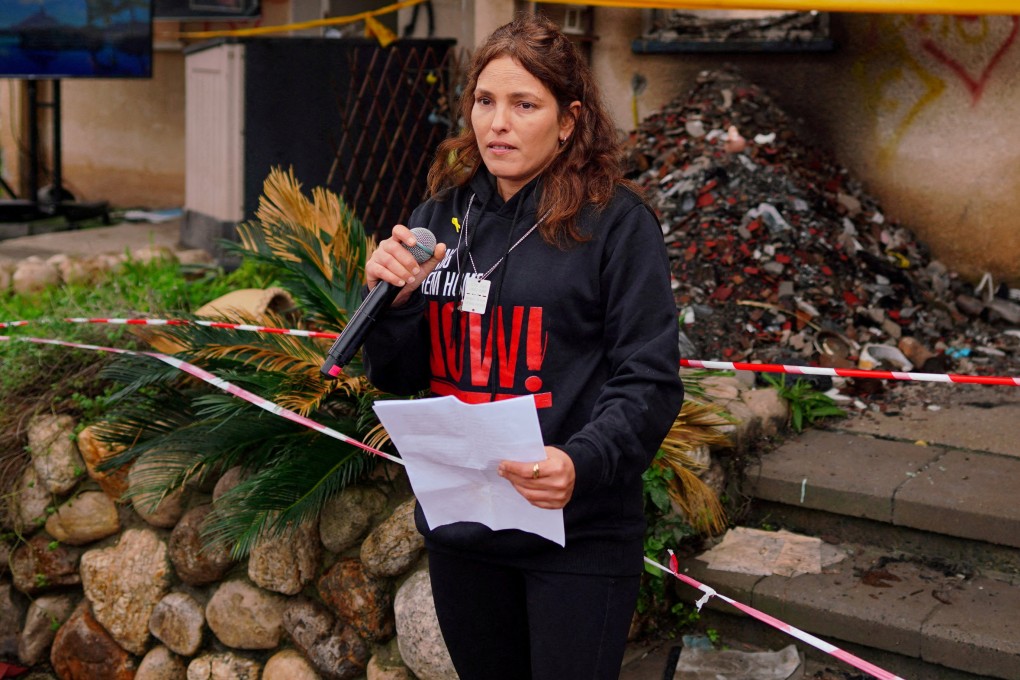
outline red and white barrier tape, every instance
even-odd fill
[[[681,366],[714,370],[734,370],[801,375],[813,375],[892,380],[1020,386],[1020,376],[1015,377],[905,372],[787,365],[693,360],[695,359],[681,359]],[[312,331],[199,320],[96,318],[75,317],[62,319],[63,322],[76,323],[132,325],[186,325],[190,324],[218,328],[331,339],[338,338],[338,333],[318,331]],[[29,325],[29,321],[0,322],[0,328]]]
[[[0,335],[0,341],[20,341],[38,344],[47,344],[126,355],[147,356],[157,359],[193,376],[224,391],[247,401],[269,412],[376,455],[399,464],[404,464],[401,459],[371,447],[359,441],[272,402],[220,378],[195,365],[165,354],[153,352],[144,352],[40,338],[28,337],[16,337]]]
[[[146,326],[174,326],[193,325],[234,330],[330,339],[338,338],[339,333],[293,329],[287,329],[263,326],[202,320],[166,319],[123,318],[100,318],[70,317],[59,320],[62,322],[80,324],[100,324]],[[12,322],[0,322],[0,328],[26,326],[33,322],[27,321],[16,321]],[[42,323],[46,320],[37,320]]]
[[[338,338],[339,333],[280,328],[203,320],[153,319],[94,318],[72,317],[63,319],[64,322],[73,323],[134,325],[196,325],[208,327],[245,331],[331,339]]]
[[[690,577],[680,573],[677,559],[673,551],[669,549],[670,561],[670,569],[647,557],[643,558],[646,563],[672,575],[683,582],[705,593],[695,604],[698,610],[713,597],[717,597],[750,616],[767,624],[856,668],[870,674],[879,680],[903,680],[903,678],[878,667],[825,641],[749,606],[736,601],[722,594]]]
[[[0,341],[17,341],[64,346],[120,354],[150,356],[190,374],[222,390],[277,415],[396,463],[403,464],[401,459],[378,450],[230,383],[192,364],[161,353],[136,351],[33,337],[14,337],[0,335]],[[669,549],[671,569],[645,557],[644,561],[705,593],[696,603],[698,610],[712,597],[717,597],[745,613],[856,668],[872,675],[879,680],[904,680],[899,677],[808,633],[721,594],[692,578],[680,573],[675,553]],[[742,370],[817,375],[840,375],[848,377],[881,378],[904,380],[936,380],[940,382],[966,382],[988,384],[1020,385],[1020,378],[1011,378],[938,374],[927,374],[760,364],[681,360],[683,366],[720,370]],[[138,325],[180,325],[193,324],[247,331],[277,333],[311,337],[336,338],[339,334],[216,322],[179,320],[143,319],[104,319],[79,317],[63,319],[70,323],[92,323]],[[0,322],[0,328],[26,326],[30,321]]]
[[[681,366],[719,370],[739,370],[774,373],[852,377],[857,378],[884,379],[910,381],[925,381],[949,383],[971,383],[975,384],[1020,386],[1020,377],[984,376],[953,374],[942,374],[832,368],[770,364],[741,363],[682,359]]]

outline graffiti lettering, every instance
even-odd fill
[[[494,378],[499,390],[518,394],[525,392],[537,393],[543,385],[540,375],[548,340],[542,325],[542,309],[516,306],[509,309],[502,307],[496,309],[488,328],[483,328],[483,315],[455,313],[455,302],[430,301],[427,310],[431,339],[431,373],[439,380],[459,383],[464,375],[465,361],[468,368],[468,384],[481,391],[490,389]]]

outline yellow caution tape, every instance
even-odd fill
[[[770,10],[915,14],[1020,14],[1020,3],[1016,0],[895,0],[790,0],[547,0],[551,3],[611,7],[652,9],[729,10]]]
[[[366,33],[375,36],[384,47],[398,37],[374,18],[375,17],[419,4],[425,0],[403,0],[377,9],[343,17],[335,17],[288,24],[238,29],[185,32],[179,34],[180,39],[194,39],[199,40],[223,37],[242,37],[266,35],[275,33],[304,30],[319,27],[343,25],[365,20],[366,24]]]
[[[548,0],[552,4],[562,4],[607,7],[652,9],[727,10],[772,10],[911,14],[963,14],[968,15],[991,14],[1020,14],[1020,2],[1016,0],[898,0],[894,2],[887,0],[578,0]],[[393,4],[374,10],[347,16],[270,26],[236,29],[182,32],[178,34],[181,39],[208,39],[222,37],[246,37],[348,24],[365,20],[367,34],[376,36],[385,47],[398,37],[373,18],[377,16],[417,5],[425,0],[402,0]]]
[[[365,16],[365,32],[367,37],[375,37],[379,42],[381,46],[385,48],[398,39],[398,36],[373,16]]]

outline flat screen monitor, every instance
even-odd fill
[[[0,0],[0,78],[148,78],[152,76],[152,0]]]

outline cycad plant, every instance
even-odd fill
[[[133,501],[153,505],[180,488],[241,465],[244,480],[225,495],[205,527],[209,541],[228,544],[237,558],[245,555],[263,532],[279,532],[317,515],[328,499],[372,468],[377,460],[357,448],[267,412],[148,357],[124,357],[107,368],[105,375],[123,385],[97,430],[102,440],[127,448],[104,464],[108,468],[140,463],[132,489]],[[333,331],[341,330],[359,302],[364,266],[373,246],[361,224],[336,195],[318,188],[307,199],[293,173],[275,170],[268,176],[255,220],[239,226],[239,243],[228,247],[239,256],[265,264],[295,302],[296,310],[249,315],[234,312],[218,320],[264,326]],[[333,382],[319,376],[330,340],[295,335],[241,332],[231,329],[191,324],[162,327],[152,342],[181,348],[175,355],[249,391],[358,440],[378,425],[369,405],[377,394],[362,376],[356,360]]]

